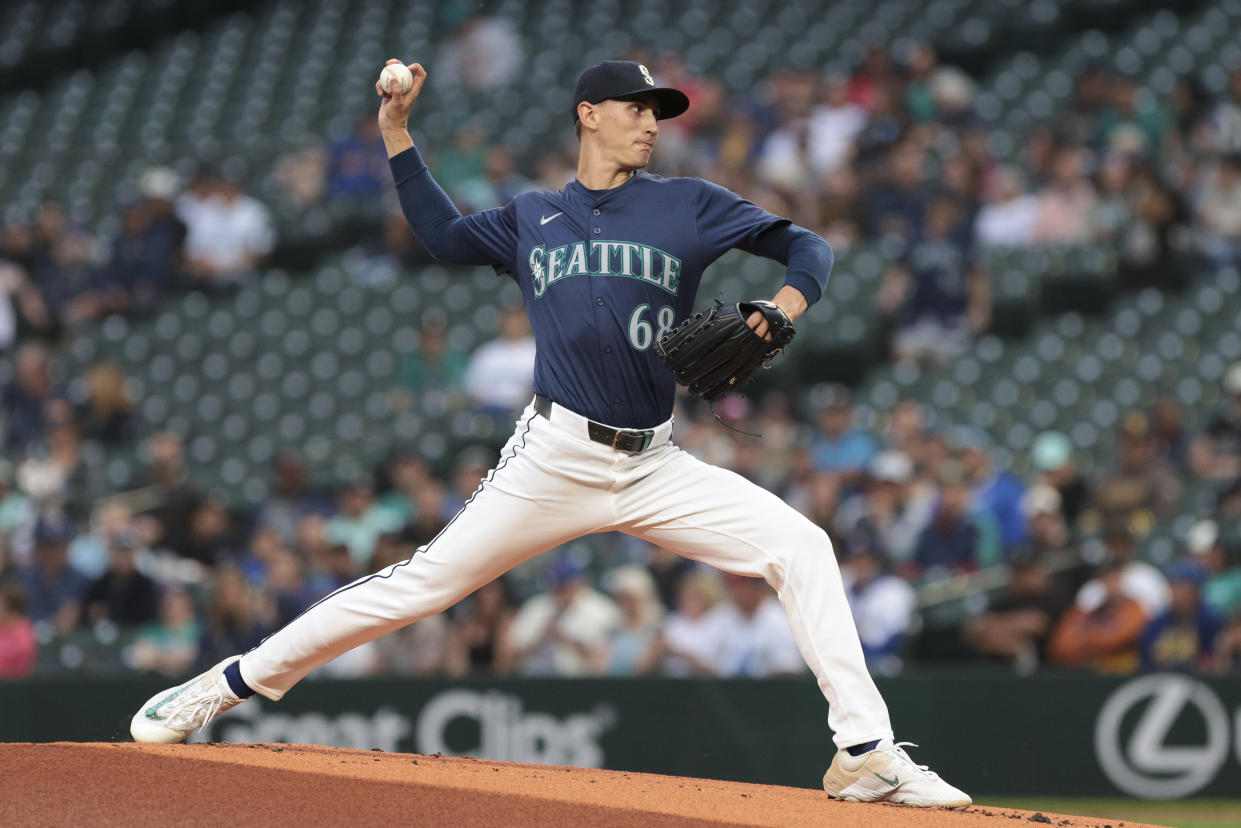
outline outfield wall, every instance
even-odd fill
[[[811,680],[405,680],[305,681],[278,704],[259,698],[235,709],[208,727],[204,741],[316,743],[388,751],[466,754],[490,759],[561,764],[816,787],[832,749],[825,722],[826,706]],[[970,793],[1029,795],[1241,796],[1241,679],[1204,679],[1164,674],[1121,679],[1075,677],[941,676],[880,680],[899,737],[923,745],[912,754]],[[136,705],[162,688],[162,682],[142,680],[0,682],[0,741],[113,740],[128,738],[127,722]]]

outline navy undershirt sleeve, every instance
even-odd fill
[[[706,262],[712,262],[729,249],[734,248],[778,261],[788,267],[785,283],[798,289],[811,305],[820,298],[825,287],[834,259],[830,246],[818,235],[758,206],[725,188],[710,182],[700,181],[698,197],[698,231]]]
[[[780,224],[765,230],[756,237],[748,248],[749,252],[777,261],[788,266],[784,284],[792,286],[804,295],[808,303],[812,305],[820,299],[834,263],[834,253],[826,241],[814,232],[793,224]]]
[[[432,175],[416,148],[411,148],[390,158],[390,165],[403,213],[415,234],[433,257],[446,263],[458,265],[490,265],[502,272],[511,272],[517,239],[514,204],[463,217]]]

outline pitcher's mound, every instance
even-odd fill
[[[474,759],[359,751],[300,745],[143,745],[128,743],[0,744],[0,825],[201,825],[205,826],[343,824],[452,826],[696,826],[719,825],[770,826],[947,826],[1041,824],[1060,826],[1103,826],[1104,820],[983,808],[952,812],[832,801],[822,791],[624,772],[494,762]]]

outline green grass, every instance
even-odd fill
[[[1235,828],[1241,824],[1241,799],[1194,799],[1175,801],[1157,801],[1120,798],[1036,798],[1014,797],[978,797],[975,804],[980,807],[993,806],[1064,814],[1105,818],[1128,822],[1138,822],[1182,828]]]

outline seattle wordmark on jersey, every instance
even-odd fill
[[[673,296],[677,295],[682,264],[680,259],[660,249],[637,243],[612,240],[578,241],[547,250],[544,245],[538,245],[531,250],[528,261],[530,269],[534,298],[541,298],[549,286],[563,278],[574,276],[621,277],[638,279],[661,288]]]

